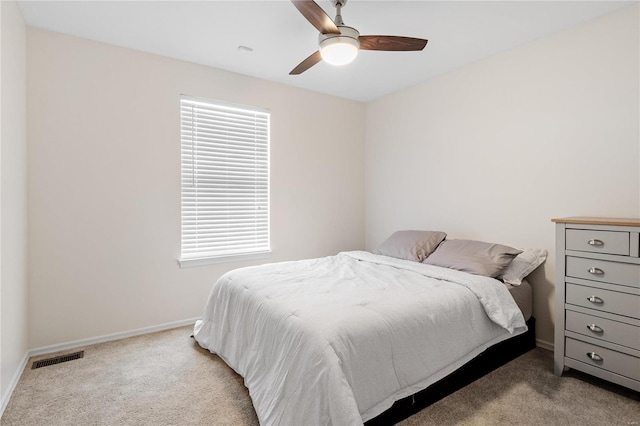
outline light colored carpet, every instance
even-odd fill
[[[172,330],[85,347],[85,358],[34,370],[30,369],[32,361],[52,356],[42,356],[31,359],[0,421],[4,425],[258,425],[250,398],[241,378],[216,356],[200,348],[190,336],[191,330],[188,326]],[[424,425],[640,425],[640,394],[570,371],[562,379],[552,375],[552,353],[537,348],[402,422],[403,426]]]

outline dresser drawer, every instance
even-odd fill
[[[592,259],[570,256],[566,256],[566,275],[571,277],[635,287],[640,287],[640,265],[629,263],[622,263],[596,259]]]
[[[630,347],[640,351],[640,327],[603,318],[596,316],[567,310],[565,328],[570,331],[624,346]]]
[[[572,250],[620,255],[630,255],[630,236],[629,232],[610,231],[588,230],[568,229],[566,232],[566,250]]]
[[[636,357],[584,342],[569,338],[565,338],[565,355],[568,357],[602,369],[616,373],[636,380],[640,380],[640,358]]]
[[[566,303],[603,311],[634,318],[640,318],[640,296],[636,295],[608,290],[569,283],[566,283]]]

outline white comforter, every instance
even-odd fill
[[[488,347],[526,329],[522,315],[505,286],[496,280],[452,270],[361,252],[345,252],[332,257],[243,268],[227,273],[214,285],[202,320],[196,323],[194,336],[201,346],[215,353],[244,378],[261,425],[357,425],[380,414],[398,400],[425,388],[458,368]]]

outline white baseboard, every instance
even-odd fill
[[[12,378],[6,393],[3,397],[1,402],[0,411],[0,418],[1,418],[7,406],[13,392],[28,362],[29,354],[30,353],[26,352],[19,366],[16,370]]]
[[[536,338],[536,346],[547,350],[554,351],[554,344],[550,342]]]
[[[90,338],[84,339],[32,349],[28,353],[29,357],[52,353],[100,343],[122,339],[135,336],[157,332],[193,324],[200,318],[192,318],[173,322],[116,333]]]

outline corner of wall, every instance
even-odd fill
[[[28,356],[28,325],[27,238],[26,131],[26,25],[16,1],[1,1],[0,6],[0,123],[0,215],[0,405],[0,417],[4,410],[27,362]]]

